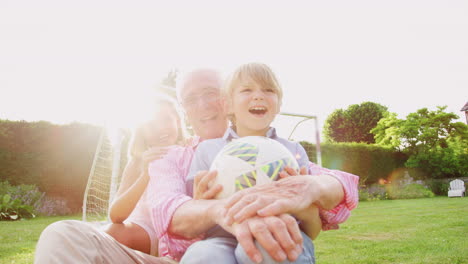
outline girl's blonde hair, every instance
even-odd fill
[[[183,115],[176,101],[170,97],[163,94],[159,94],[154,101],[154,112],[152,116],[154,118],[154,114],[165,114],[160,111],[163,106],[168,106],[175,112],[177,120],[178,130],[178,136],[176,144],[181,144],[185,141],[188,136],[187,130],[183,121]],[[150,120],[146,120],[135,129],[131,139],[128,153],[129,157],[140,158],[143,152],[147,150],[150,146],[145,138],[144,128]]]
[[[222,93],[226,100],[228,104],[232,104],[232,96],[234,89],[240,85],[247,84],[250,82],[253,82],[258,85],[262,87],[267,87],[273,89],[277,93],[278,97],[278,102],[279,106],[281,106],[283,94],[282,88],[274,73],[270,67],[263,63],[258,63],[254,62],[250,63],[244,64],[237,68],[227,79],[225,83],[222,88]],[[235,118],[232,113],[228,113],[228,117],[233,125],[235,125]]]

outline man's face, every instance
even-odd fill
[[[184,107],[189,123],[192,127],[195,133],[203,139],[209,139],[221,137],[227,128],[227,118],[221,98],[220,91],[221,82],[218,76],[208,73],[191,76],[186,82],[180,94],[182,106]]]

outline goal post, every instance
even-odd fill
[[[315,128],[316,151],[317,165],[322,166],[321,152],[320,143],[320,132],[319,127],[318,120],[317,116],[293,113],[285,112],[281,112],[280,114],[284,116],[297,117],[302,119],[296,123],[296,124],[291,131],[288,137],[288,141],[292,139],[292,136],[296,129],[300,124],[304,122],[312,119],[314,120]]]

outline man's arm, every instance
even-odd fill
[[[318,177],[317,176],[303,175],[305,176],[289,177],[265,185],[257,186],[235,193],[226,204],[228,223],[239,222],[256,215],[265,216],[277,215],[287,213],[295,215],[300,213],[314,203],[319,206],[326,205],[331,206],[339,204],[343,198],[343,190],[339,181],[332,177],[326,175]]]
[[[225,209],[221,206],[221,200],[197,200],[191,199],[181,205],[174,213],[168,231],[171,235],[180,236],[189,239],[197,238],[198,237],[216,225],[216,220],[217,211]]]

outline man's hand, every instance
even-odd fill
[[[217,171],[201,171],[196,174],[194,178],[193,197],[195,199],[214,199],[219,192],[222,191],[222,185],[219,184],[213,185],[213,182],[217,176]]]
[[[319,198],[320,191],[318,186],[314,181],[315,176],[304,176],[300,177],[289,177],[267,184],[253,187],[239,191],[229,198],[225,206],[227,210],[226,215],[226,221],[229,225],[235,222],[239,223],[250,217],[257,216],[270,216],[288,213],[293,215],[298,212],[309,207],[314,202]]]
[[[302,247],[303,239],[298,225],[294,217],[286,214],[277,216],[263,217],[253,217],[246,220],[241,223],[229,226],[224,222],[219,223],[224,229],[233,234],[246,253],[254,262],[258,263],[262,261],[262,255],[259,250],[255,245],[254,241],[257,241],[267,252],[273,258],[277,261],[281,262],[287,259],[291,261],[295,261],[302,251]]]

